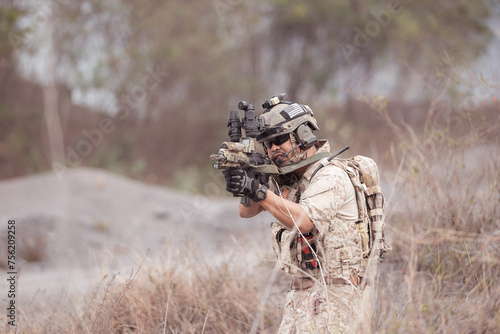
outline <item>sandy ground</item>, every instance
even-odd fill
[[[5,249],[7,221],[13,218],[16,222],[16,239],[17,303],[28,303],[40,294],[54,296],[76,293],[85,293],[102,282],[104,275],[113,275],[119,272],[129,274],[149,252],[148,258],[182,256],[219,263],[238,252],[252,258],[246,247],[256,247],[257,241],[271,252],[271,247],[267,230],[271,219],[267,214],[254,219],[240,219],[237,212],[238,199],[232,198],[213,199],[200,196],[192,196],[169,189],[130,180],[99,169],[80,168],[66,171],[62,177],[50,173],[9,180],[0,182],[0,235],[2,246],[0,250],[1,261],[0,306],[3,310],[7,302],[6,259]]]

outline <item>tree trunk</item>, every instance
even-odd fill
[[[59,101],[58,90],[55,71],[57,58],[55,53],[54,32],[55,32],[53,22],[55,17],[52,6],[49,6],[51,12],[47,21],[47,33],[44,38],[47,38],[47,50],[45,62],[45,76],[43,84],[44,112],[45,122],[49,140],[51,165],[54,166],[54,163],[65,164],[64,153],[64,141],[61,120],[59,112],[58,99]]]

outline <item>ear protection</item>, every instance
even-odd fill
[[[300,143],[303,149],[305,150],[313,146],[318,140],[318,139],[314,134],[310,126],[306,123],[304,123],[299,126],[294,132],[297,139],[298,143]]]

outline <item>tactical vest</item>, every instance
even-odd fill
[[[296,277],[321,277],[320,265],[324,275],[329,276],[348,277],[359,274],[361,266],[361,247],[344,247],[332,250],[324,241],[316,227],[313,228],[308,234],[302,235],[295,229],[290,230],[277,221],[271,224],[271,232],[273,248],[280,264],[282,270]],[[301,195],[304,192],[308,182],[303,178],[299,181],[294,182],[286,185],[278,178],[270,181],[271,186],[270,189],[276,194],[292,202],[298,203]]]

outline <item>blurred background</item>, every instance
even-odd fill
[[[275,332],[280,323],[283,298],[290,282],[273,272],[274,258],[269,240],[269,215],[248,220],[238,218],[237,200],[227,195],[221,172],[213,170],[209,155],[217,152],[221,142],[227,140],[227,116],[243,100],[255,103],[257,116],[264,100],[286,91],[290,100],[311,106],[320,125],[319,138],[329,138],[333,153],[348,144],[351,148],[343,157],[361,154],[374,158],[380,169],[382,186],[388,203],[387,238],[394,249],[377,278],[373,312],[367,322],[373,332],[410,333],[499,332],[500,268],[500,2],[496,0],[347,0],[252,0],[174,0],[170,1],[92,0],[0,0],[0,223],[15,218],[18,230],[19,304],[26,317],[21,330],[32,333],[81,332],[103,333],[154,332],[167,328],[166,304],[171,331],[186,333],[209,332],[218,333]],[[6,259],[6,230],[0,228],[0,259]],[[46,295],[56,298],[56,303],[46,304]],[[7,280],[1,279],[0,289],[7,289]],[[84,295],[73,299],[75,291]],[[8,303],[2,291],[1,302]]]
[[[315,112],[321,128],[320,136],[331,140],[333,149],[349,144],[354,152],[383,156],[396,141],[377,111],[382,102],[393,119],[419,129],[424,128],[430,106],[438,100],[441,121],[453,132],[468,124],[464,111],[482,111],[470,113],[474,122],[494,116],[494,99],[500,83],[498,56],[500,52],[499,4],[494,0],[466,1],[321,1],[317,2],[220,0],[208,1],[151,1],[144,3],[124,0],[90,1],[3,1],[0,10],[0,178],[9,178],[49,171],[53,168],[98,167],[147,182],[171,186],[190,192],[206,193],[204,186],[209,178],[211,165],[208,157],[227,136],[226,122],[228,111],[236,109],[239,100],[252,101],[258,108],[265,99],[286,91],[290,100],[310,105]]]

